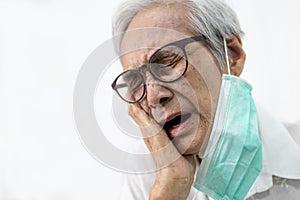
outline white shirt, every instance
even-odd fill
[[[257,110],[259,119],[260,136],[262,141],[263,151],[263,161],[264,163],[262,171],[247,195],[246,199],[252,200],[256,199],[261,200],[288,200],[299,199],[300,195],[300,124],[284,124],[275,119],[267,113],[261,108],[257,106]],[[155,180],[155,173],[151,173],[147,174],[124,174],[120,194],[120,200],[144,200],[148,199],[151,188]],[[213,199],[192,187],[187,200],[211,200]],[[137,148],[147,148],[144,144]],[[144,165],[152,164],[154,163],[138,163]]]

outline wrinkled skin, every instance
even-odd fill
[[[152,187],[149,199],[186,199],[190,191],[194,178],[197,157],[202,155],[211,129],[221,83],[221,78],[222,74],[216,61],[211,53],[205,45],[205,42],[201,41],[189,44],[186,49],[188,54],[189,64],[188,69],[184,76],[184,78],[172,83],[163,83],[155,80],[149,72],[145,72],[146,82],[146,95],[139,103],[133,104],[129,104],[129,114],[140,127],[144,137],[144,141],[152,155],[157,168],[155,183]],[[186,37],[196,36],[186,27],[187,21],[184,16],[185,9],[175,4],[167,7],[163,6],[151,7],[138,13],[133,19],[128,27],[121,44],[121,60],[124,70],[134,69],[140,66],[146,62],[156,49],[168,43],[176,41]],[[234,36],[233,40],[228,40],[227,44],[232,53],[230,60],[232,74],[240,75],[244,65],[245,58],[245,54],[241,46],[240,38]],[[180,130],[178,134],[174,136],[167,133],[162,127],[163,122],[167,120],[171,116],[180,113],[191,113],[191,117],[187,120],[187,126]],[[131,35],[129,31],[139,29],[144,29],[148,27],[156,27],[177,31],[179,34],[158,31],[149,35],[137,34]],[[138,48],[140,47],[152,47],[150,48]]]

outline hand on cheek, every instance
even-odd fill
[[[176,199],[180,200],[182,199],[186,199],[189,193],[194,179],[195,167],[195,158],[193,155],[187,156],[183,156],[178,152],[176,148],[170,140],[167,134],[163,128],[153,119],[149,117],[147,113],[143,110],[139,104],[130,104],[128,110],[130,115],[140,127],[145,143],[147,147],[151,153],[157,169],[156,175],[156,179],[151,191],[149,199],[162,199],[167,200]]]

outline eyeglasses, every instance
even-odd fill
[[[140,101],[145,96],[146,90],[145,79],[141,71],[146,68],[147,68],[153,77],[158,80],[162,82],[167,83],[175,82],[183,76],[187,70],[188,66],[188,59],[187,54],[185,48],[187,44],[198,41],[204,40],[207,38],[204,36],[196,36],[187,38],[177,41],[168,44],[163,46],[154,52],[146,64],[143,65],[136,69],[131,69],[123,72],[115,79],[111,85],[112,87],[122,99],[128,103],[136,103]]]

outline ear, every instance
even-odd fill
[[[229,54],[229,62],[230,66],[231,74],[236,76],[240,76],[243,70],[246,58],[246,55],[242,47],[242,42],[240,37],[234,34],[232,39],[228,40],[226,40],[226,42]]]

